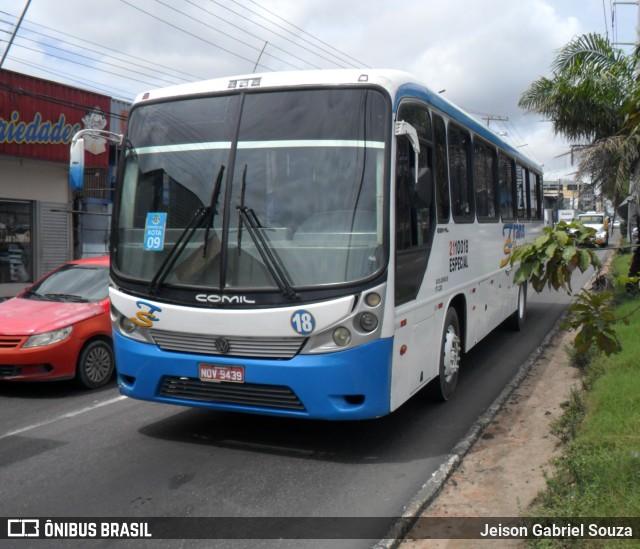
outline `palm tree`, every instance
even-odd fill
[[[640,185],[632,184],[640,174],[640,91],[636,69],[640,56],[638,49],[628,56],[612,46],[608,39],[598,34],[586,34],[574,38],[559,51],[552,65],[552,78],[542,77],[533,83],[521,96],[519,106],[529,111],[540,113],[552,121],[555,134],[561,134],[573,142],[572,153],[578,161],[578,178],[588,176],[598,190],[615,204],[632,192],[640,194]],[[640,249],[636,248],[630,276],[637,275],[640,268]]]

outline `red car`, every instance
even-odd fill
[[[91,389],[103,386],[112,378],[115,364],[113,349],[108,292],[108,256],[74,261],[55,269],[14,298],[0,303],[0,380],[16,381],[74,379],[80,386]]]

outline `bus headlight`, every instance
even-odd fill
[[[112,303],[111,306],[111,315],[112,325],[115,331],[116,332],[128,338],[145,343],[154,343],[154,342],[149,333],[148,329],[139,327],[132,320],[121,313]]]
[[[335,329],[333,333],[333,339],[336,345],[343,347],[347,346],[351,341],[351,332],[346,328],[341,326]]]
[[[362,330],[366,332],[373,332],[378,326],[378,320],[377,316],[372,313],[365,312],[360,315],[359,324]]]
[[[378,293],[374,292],[370,292],[372,293],[367,294],[365,298],[365,301],[368,306],[374,308],[378,306],[381,302],[381,297]]]
[[[120,321],[120,326],[123,332],[130,334],[134,332],[137,328],[136,324],[128,318],[123,316]]]

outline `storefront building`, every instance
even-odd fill
[[[0,299],[15,295],[30,283],[57,266],[71,259],[91,255],[90,249],[105,251],[113,183],[114,152],[103,139],[88,139],[85,158],[85,188],[80,190],[72,190],[69,183],[69,152],[71,139],[78,130],[89,128],[109,130],[114,121],[111,114],[112,102],[110,97],[0,69]],[[90,230],[99,233],[97,246],[92,240]],[[120,112],[127,110],[125,105],[119,105]],[[81,213],[96,209],[89,216]]]

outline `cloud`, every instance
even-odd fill
[[[492,115],[509,118],[509,123],[495,126],[523,145],[546,167],[559,165],[555,157],[567,146],[553,136],[550,125],[535,115],[526,116],[517,105],[520,96],[535,79],[547,74],[555,53],[575,35],[603,27],[601,0],[407,0],[392,3],[387,0],[258,0],[188,0],[129,0],[94,2],[83,0],[65,0],[63,9],[56,2],[33,2],[20,35],[37,37],[26,30],[30,28],[57,38],[38,38],[42,42],[82,52],[83,46],[103,53],[84,52],[96,61],[75,59],[72,63],[23,49],[27,42],[18,39],[9,57],[27,59],[54,72],[36,74],[39,70],[9,58],[5,67],[54,80],[68,80],[71,85],[92,88],[98,86],[115,96],[132,98],[141,91],[175,82],[251,72],[259,58],[261,69],[332,68],[362,64],[374,67],[401,69],[413,73],[435,90],[446,89],[446,97],[481,118]],[[18,16],[15,0],[0,0],[0,11]],[[70,37],[73,35],[106,47],[95,47]],[[61,35],[33,24],[36,23],[67,34]],[[5,22],[0,30],[10,28]]]

